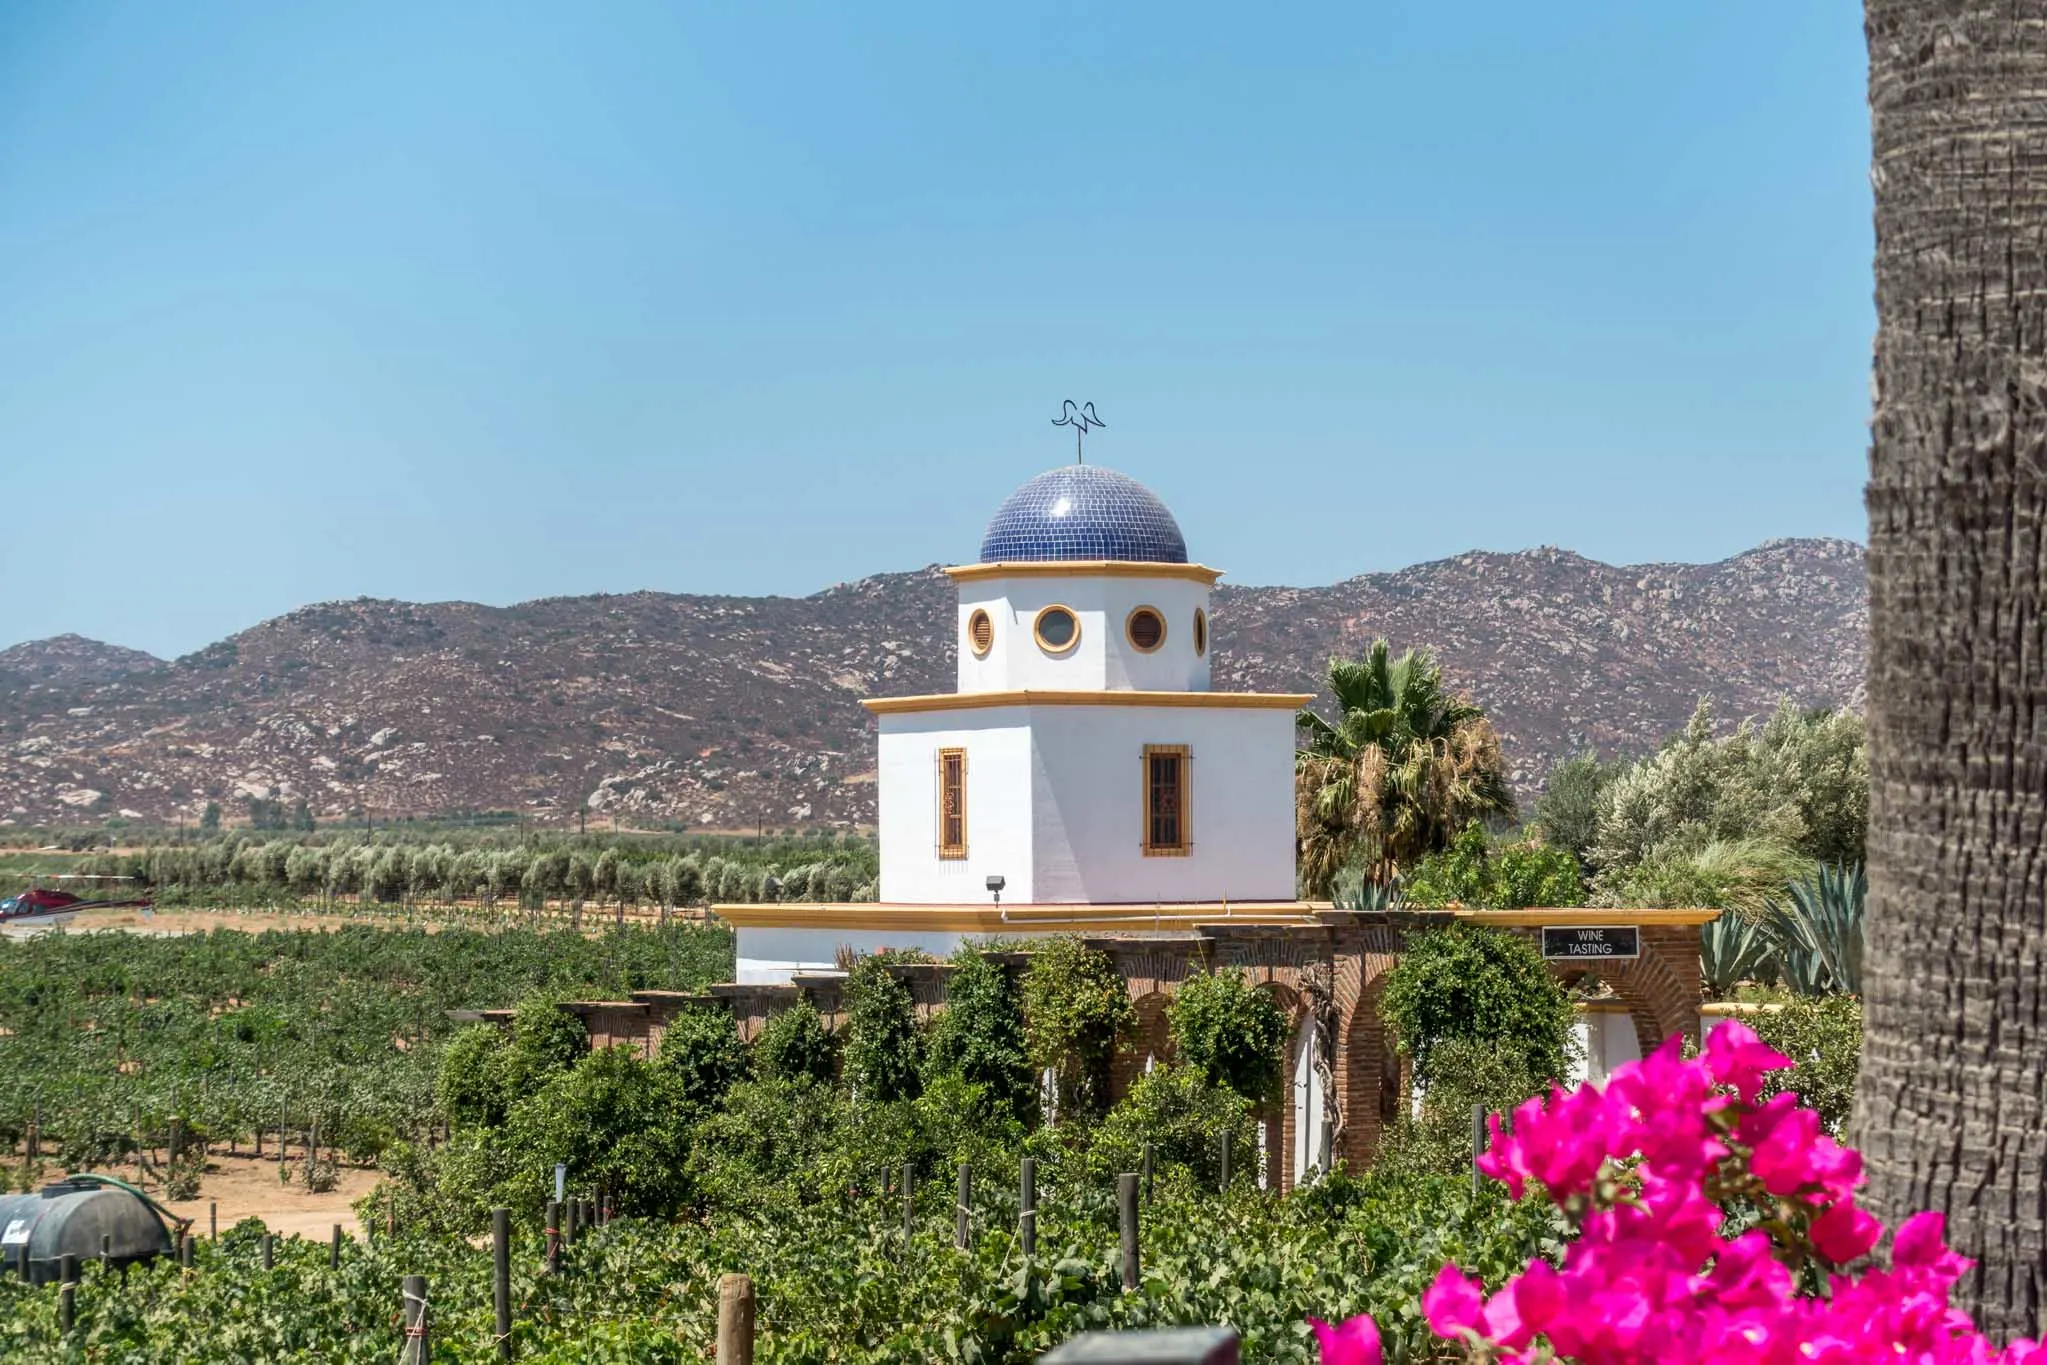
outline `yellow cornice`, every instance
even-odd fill
[[[1713,909],[1677,908],[1620,908],[1598,907],[1536,908],[1509,910],[1491,910],[1459,907],[1449,912],[1461,919],[1490,924],[1522,926],[1698,926],[1718,918],[1721,912]]]
[[[943,571],[957,583],[1007,577],[1121,577],[1186,579],[1212,586],[1223,574],[1221,570],[1198,564],[1099,560],[1075,560],[1071,561],[1021,561],[984,563],[946,567]]]
[[[1088,691],[1026,689],[864,699],[861,704],[876,715],[1024,706],[1102,706],[1186,708],[1297,710],[1312,699],[1312,694],[1285,694],[1119,690]]]
[[[1038,904],[997,906],[987,904],[809,903],[788,902],[711,905],[711,912],[735,927],[842,930],[847,932],[916,930],[997,935],[1028,931],[1129,931],[1156,928],[1191,930],[1202,925],[1312,925],[1312,907],[1302,902],[1211,902],[1115,905],[1083,904]]]

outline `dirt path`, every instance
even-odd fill
[[[301,1182],[286,1187],[279,1180],[275,1159],[259,1159],[244,1155],[232,1157],[216,1154],[210,1156],[198,1198],[163,1203],[179,1216],[193,1220],[193,1232],[203,1237],[209,1232],[211,1205],[218,1204],[218,1225],[222,1231],[244,1218],[257,1217],[273,1232],[324,1241],[330,1234],[332,1225],[339,1222],[348,1236],[357,1236],[360,1230],[351,1204],[377,1186],[382,1176],[377,1171],[342,1167],[337,1188],[325,1193],[310,1193]],[[139,1184],[139,1172],[131,1168],[113,1168],[105,1173]],[[146,1186],[151,1194],[161,1200],[161,1186]]]

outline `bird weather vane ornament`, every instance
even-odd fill
[[[1053,419],[1053,425],[1074,427],[1076,435],[1076,463],[1084,463],[1082,444],[1084,436],[1089,430],[1106,427],[1106,423],[1097,416],[1092,401],[1077,405],[1074,400],[1066,399],[1063,405],[1061,418]]]

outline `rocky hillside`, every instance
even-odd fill
[[[311,605],[170,663],[70,635],[0,650],[0,823],[72,822],[110,816],[189,817],[214,798],[232,819],[247,796],[305,798],[324,817],[513,809],[564,821],[580,806],[633,821],[674,820],[721,828],[867,822],[873,818],[873,730],[859,698],[952,688],[952,584],[934,568],[844,584],[803,599],[638,595],[548,599],[507,608],[363,600]],[[1848,541],[1778,541],[1715,565],[1608,566],[1559,550],[1467,555],[1318,588],[1222,587],[1214,600],[1216,688],[1312,691],[1324,660],[1377,637],[1435,646],[1451,674],[1500,722],[1521,787],[1531,791],[1553,760],[1578,749],[1641,750],[1678,726],[1703,695],[1728,719],[1763,711],[1785,694],[1805,703],[1861,705],[1866,631],[1864,552]]]

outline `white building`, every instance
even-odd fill
[[[947,953],[976,928],[1007,934],[1078,927],[1180,927],[1199,921],[1270,914],[1297,920],[1293,810],[1294,715],[1309,696],[1211,691],[1209,594],[1220,572],[1190,561],[1176,521],[1151,491],[1113,470],[1075,463],[1030,479],[1000,506],[985,533],[978,563],[948,570],[959,587],[957,691],[867,701],[879,724],[880,905],[836,908],[837,920],[739,928],[740,981],[786,980],[792,971],[830,967],[838,946],[864,952],[883,945]]]

